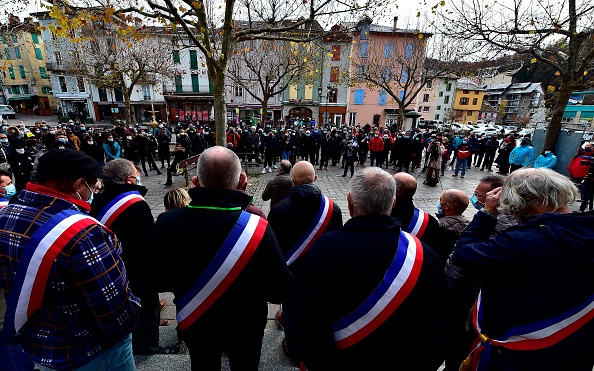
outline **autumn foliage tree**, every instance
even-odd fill
[[[561,125],[564,111],[571,93],[582,85],[587,75],[593,70],[594,49],[593,45],[594,37],[594,2],[587,0],[536,0],[505,2],[493,0],[454,0],[441,10],[441,19],[436,23],[443,33],[462,40],[474,47],[475,55],[479,54],[487,57],[496,56],[499,52],[508,51],[531,56],[531,63],[539,62],[552,67],[561,81],[558,93],[558,98],[552,111],[552,115],[545,139],[544,147],[554,147]],[[557,47],[550,47],[553,41]]]

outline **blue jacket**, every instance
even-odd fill
[[[121,150],[119,144],[115,141],[113,142],[115,150],[115,153],[112,153],[112,149],[110,148],[109,144],[105,143],[104,142],[103,147],[105,154],[107,162],[108,161],[118,158],[120,158]]]
[[[550,153],[547,155],[540,155],[536,160],[534,163],[534,168],[545,168],[552,169],[555,165],[557,161],[557,157],[554,154]]]
[[[478,212],[458,240],[457,247],[452,256],[452,262],[472,274],[483,277],[482,295],[483,319],[481,328],[483,333],[490,338],[499,339],[512,329],[555,317],[577,307],[594,293],[594,281],[591,277],[594,265],[594,212],[561,214],[547,213],[536,217],[526,223],[511,227],[493,239],[488,238],[494,232],[497,219],[483,212]],[[590,321],[573,333],[550,347],[532,351],[515,351],[497,347],[491,351],[489,370],[558,370],[567,369],[567,362],[571,363],[571,370],[590,370],[594,362],[594,354],[590,351],[594,345],[594,321]]]
[[[511,152],[509,156],[509,163],[512,164],[526,166],[530,164],[533,161],[535,156],[533,147],[529,145],[521,145],[515,147]]]
[[[460,144],[462,144],[463,140],[464,139],[458,136],[454,138],[453,143],[453,149],[456,150],[457,150]]]

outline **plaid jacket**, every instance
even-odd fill
[[[122,258],[120,243],[111,231],[98,224],[84,229],[63,249],[54,262],[47,284],[42,306],[20,330],[20,342],[24,351],[35,362],[54,369],[74,369],[84,365],[134,330],[139,313],[140,301],[131,294]],[[8,301],[20,257],[31,236],[54,215],[66,209],[82,211],[78,206],[66,200],[49,195],[24,190],[16,202],[0,210],[0,286],[6,290],[5,296]]]

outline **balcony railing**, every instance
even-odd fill
[[[65,70],[64,66],[60,63],[51,62],[47,62],[46,65],[48,70],[51,71],[63,71]]]

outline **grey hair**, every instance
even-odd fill
[[[119,158],[111,161],[107,163],[104,167],[104,171],[108,177],[108,183],[119,184],[125,184],[126,178],[133,176],[137,168],[131,161],[126,159]]]
[[[578,191],[575,185],[566,177],[552,170],[543,168],[528,168],[514,171],[506,180],[502,188],[499,211],[504,212],[511,212],[520,210],[530,206],[540,206],[554,210],[570,205],[578,198]]]
[[[396,180],[388,172],[376,167],[369,167],[354,174],[349,187],[349,191],[351,199],[352,207],[356,215],[367,215],[374,214],[389,215],[396,197]]]
[[[226,189],[236,190],[239,182],[242,170],[240,160],[234,152],[222,146],[216,146],[206,149],[199,157],[197,163],[197,176],[200,187]]]

